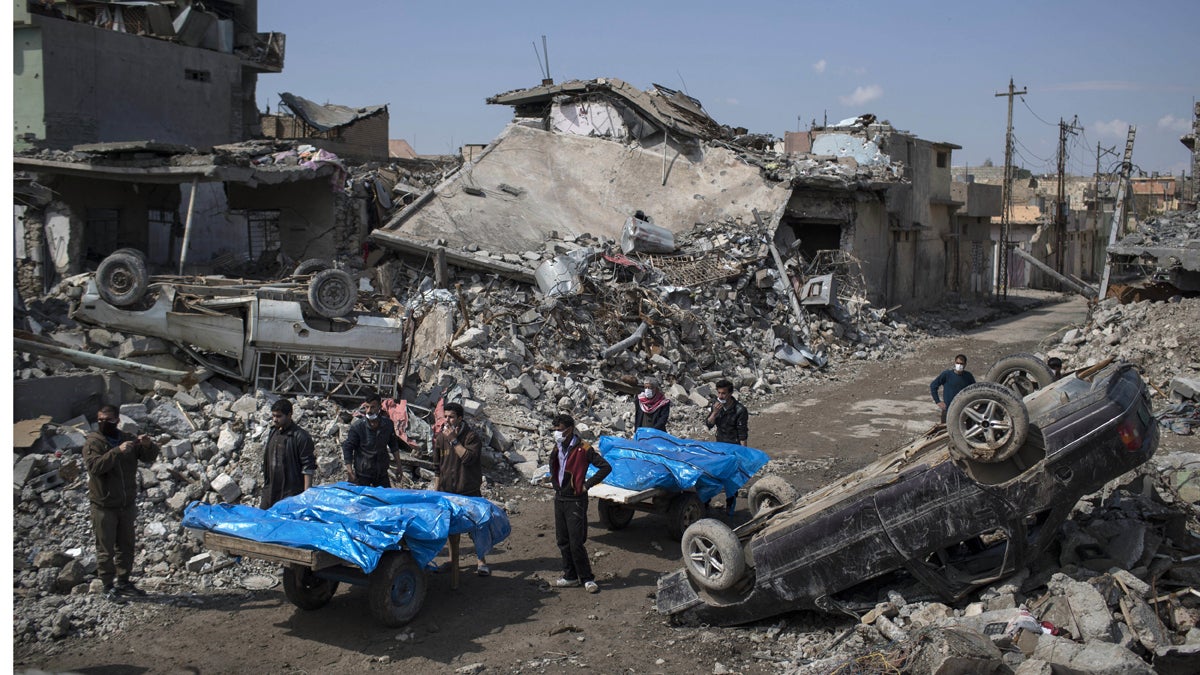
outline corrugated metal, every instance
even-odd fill
[[[326,131],[347,125],[364,118],[372,116],[387,109],[387,105],[380,105],[355,108],[332,104],[321,105],[298,96],[286,92],[279,94],[282,101],[294,114],[319,131]]]

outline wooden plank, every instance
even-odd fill
[[[286,564],[298,564],[317,570],[337,565],[348,564],[341,559],[323,551],[304,549],[272,543],[259,542],[244,538],[207,531],[204,534],[204,545],[211,550],[224,552],[230,554]]]
[[[589,496],[607,500],[622,504],[632,504],[648,500],[661,495],[665,495],[669,492],[662,488],[652,488],[636,491],[601,483],[588,490]]]

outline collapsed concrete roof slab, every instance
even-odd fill
[[[639,208],[654,218],[655,224],[677,233],[691,229],[695,224],[747,217],[754,208],[765,214],[780,211],[791,193],[787,185],[768,181],[755,166],[746,163],[727,148],[706,146],[689,156],[668,149],[665,160],[661,147],[649,150],[597,138],[552,133],[512,123],[474,164],[468,164],[371,234],[374,241],[384,246],[398,237],[431,243],[444,239],[451,248],[471,244],[495,251],[517,253],[540,248],[550,232],[578,235],[588,233],[617,240],[627,217]]]
[[[348,125],[356,121],[370,117],[387,109],[387,104],[354,108],[333,104],[319,104],[299,96],[285,92],[279,95],[283,103],[297,116],[310,126],[320,131],[327,131]]]
[[[172,184],[189,182],[194,179],[203,182],[228,182],[248,185],[275,184],[305,180],[313,180],[334,174],[339,169],[331,165],[321,165],[316,167],[284,166],[249,167],[201,163],[183,166],[130,167],[81,162],[50,160],[33,157],[15,156],[13,160],[14,170],[76,176],[95,179],[145,183],[159,183]]]
[[[487,99],[488,104],[510,105],[518,108],[549,104],[556,96],[580,96],[595,92],[605,92],[625,101],[667,131],[694,137],[710,139],[724,136],[723,128],[705,112],[698,100],[675,90],[656,84],[649,91],[643,91],[617,78],[599,78],[586,81],[574,80],[558,84],[550,84],[498,94]]]

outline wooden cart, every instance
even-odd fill
[[[411,621],[419,611],[427,593],[427,580],[424,572],[408,550],[386,551],[374,570],[368,574],[358,566],[325,552],[257,541],[208,531],[201,531],[204,545],[210,550],[223,552],[229,555],[259,559],[284,565],[283,586],[287,599],[302,610],[317,610],[328,603],[341,583],[367,586],[370,613],[381,623],[390,627],[398,627]]]
[[[666,515],[668,534],[678,540],[689,525],[705,516],[705,505],[701,503],[695,491],[690,490],[682,492],[673,491],[662,488],[651,488],[643,490],[632,490],[601,483],[587,490],[589,495],[598,499],[598,510],[601,522],[610,530],[621,530],[630,523],[636,511]]]

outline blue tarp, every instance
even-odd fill
[[[641,490],[658,487],[673,491],[681,491],[694,488],[700,500],[706,502],[722,491],[732,497],[758,471],[770,460],[763,451],[735,444],[681,439],[656,429],[638,428],[633,439],[605,436],[599,438],[598,450],[614,469],[603,482],[614,486],[634,490]]]
[[[326,552],[359,567],[367,573],[373,571],[385,551],[407,548],[423,568],[443,549],[450,534],[469,534],[479,555],[483,556],[511,533],[511,528],[506,512],[486,499],[431,491],[366,487],[340,482],[311,488],[303,493],[280,501],[267,510],[241,505],[191,503],[185,511],[182,525],[252,540]]]

